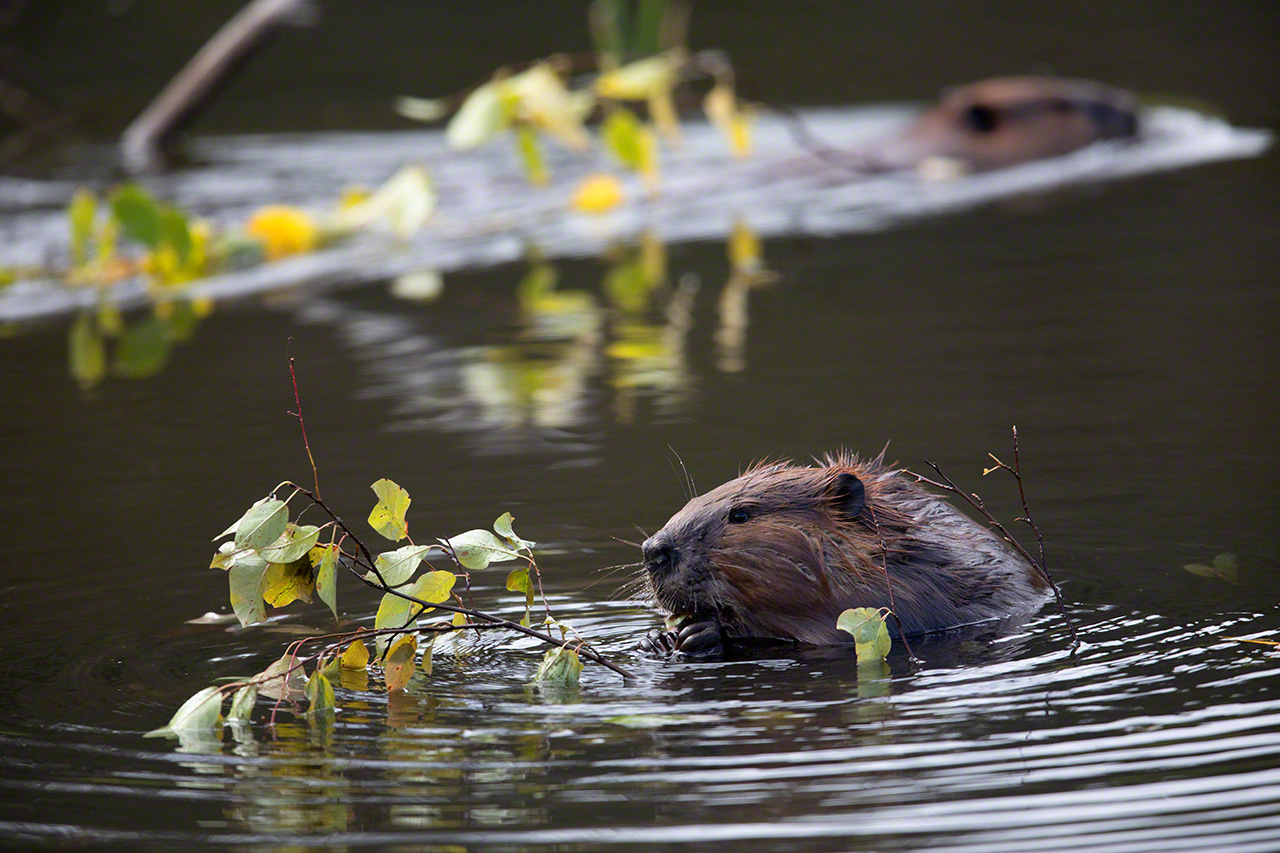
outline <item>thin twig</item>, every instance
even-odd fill
[[[918,661],[908,641],[900,618],[897,613],[892,581],[887,565],[887,557],[888,549],[872,503],[867,501],[866,506],[870,512],[872,521],[878,537],[882,558],[882,568],[885,577],[890,603],[889,615],[892,615],[899,630],[901,640],[911,660]]]
[[[941,478],[942,482],[935,481],[909,470],[903,472],[921,482],[958,495],[981,514],[1000,535],[1009,544],[1032,566],[1052,590],[1071,637],[1071,649],[1073,653],[1078,650],[1081,644],[1073,622],[1069,614],[1059,587],[1053,579],[1042,559],[1038,561],[1026,550],[998,519],[993,516],[987,508],[979,495],[961,490],[943,471],[936,463],[926,459],[926,463]],[[1029,515],[1024,498],[1023,505],[1030,525]],[[1017,476],[1021,485],[1020,472],[1014,472]],[[1040,531],[1032,525],[1038,536]]]
[[[301,429],[304,444],[313,473],[314,491],[317,497],[321,494],[318,482],[318,471],[310,448],[305,426],[294,364],[296,359],[288,352],[293,338],[289,338],[287,349],[290,373],[294,388],[297,411],[288,413],[298,418]]]

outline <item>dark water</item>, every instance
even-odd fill
[[[1277,850],[1280,835],[1280,671],[1269,647],[1227,640],[1280,632],[1278,395],[1280,174],[1275,153],[940,217],[872,235],[768,239],[764,254],[780,280],[749,292],[749,326],[726,330],[720,309],[730,276],[723,242],[668,245],[668,281],[699,283],[687,312],[663,312],[674,283],[633,312],[609,308],[602,280],[615,259],[556,261],[560,292],[585,292],[602,309],[523,314],[517,295],[525,264],[448,275],[439,301],[421,305],[392,297],[386,283],[323,294],[296,292],[217,307],[153,376],[79,389],[66,372],[66,323],[12,330],[0,342],[3,556],[0,643],[0,834],[12,846],[490,849],[1020,850]],[[630,649],[657,620],[638,602],[613,594],[628,576],[598,570],[634,560],[635,523],[653,530],[683,501],[670,444],[705,489],[756,457],[881,448],[913,467],[930,457],[1009,519],[1017,510],[1011,483],[980,475],[985,452],[1005,453],[1012,423],[1020,428],[1030,499],[1086,646],[1073,662],[1053,609],[998,632],[937,639],[917,647],[918,668],[895,649],[886,674],[861,673],[848,653],[773,647],[702,665],[645,661]],[[352,519],[370,508],[369,482],[388,475],[411,491],[414,531],[448,536],[512,510],[523,535],[539,541],[553,607],[639,678],[631,685],[590,665],[576,691],[528,688],[540,650],[496,635],[436,655],[435,672],[402,695],[344,688],[332,726],[293,717],[215,742],[140,739],[214,677],[260,671],[299,627],[327,628],[324,610],[294,606],[272,625],[235,632],[183,623],[226,602],[225,576],[206,569],[211,537],[275,481],[308,477],[284,358],[290,336],[325,497]],[[1245,76],[1246,59],[1274,40],[1275,27],[1178,6],[1153,20],[1142,54],[1171,89],[1248,100],[1251,122],[1275,126],[1275,83]],[[1219,78],[1164,53],[1166,30],[1235,45]],[[476,588],[475,601],[506,614],[520,611],[495,572]],[[1239,567],[1235,583],[1185,571],[1229,552]],[[365,620],[377,600],[346,583],[338,601],[348,616]],[[1097,72],[1113,70],[1116,53],[1094,45]]]

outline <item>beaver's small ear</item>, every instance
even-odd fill
[[[864,508],[866,504],[865,488],[861,480],[852,473],[841,472],[834,480],[830,489],[833,509],[850,518],[856,517]]]

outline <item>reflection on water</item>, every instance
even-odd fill
[[[514,289],[512,326],[497,328],[504,342],[473,344],[446,335],[430,304],[415,313],[379,312],[332,299],[309,298],[295,308],[305,321],[332,325],[347,343],[361,352],[363,365],[370,374],[364,394],[393,400],[391,427],[403,430],[449,429],[469,433],[478,444],[496,450],[514,451],[577,435],[606,421],[634,423],[642,399],[660,418],[679,414],[695,381],[687,350],[702,284],[696,272],[669,269],[666,248],[653,232],[645,232],[638,244],[611,247],[600,261],[601,274],[595,287],[565,287],[555,264],[533,252]],[[741,224],[733,239],[751,244],[748,256],[730,246],[729,274],[718,299],[713,337],[718,353],[717,370],[737,373],[747,366],[750,291],[775,279],[764,267],[758,240]],[[391,284],[391,294],[403,293],[405,286],[398,280]],[[602,390],[609,393],[608,401],[596,399]]]

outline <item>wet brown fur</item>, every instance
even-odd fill
[[[717,620],[728,637],[771,637],[820,644],[848,643],[852,638],[834,628],[839,612],[851,607],[890,607],[891,600],[907,634],[924,633],[1024,611],[1042,602],[1047,589],[1032,568],[996,536],[879,459],[865,460],[844,452],[821,460],[817,467],[798,467],[782,461],[756,464],[738,478],[690,501],[655,536],[674,545],[676,557],[669,566],[646,566],[654,600],[667,611]],[[842,474],[853,474],[864,485],[866,505],[853,517],[846,516],[840,486]],[[742,508],[750,514],[745,523],[729,523],[729,511]]]
[[[935,106],[923,113],[901,133],[872,147],[866,154],[875,168],[894,169],[913,167],[930,158],[945,158],[960,161],[972,170],[981,171],[1065,154],[1100,140],[1132,138],[1138,131],[1137,102],[1131,93],[1094,82],[1045,77],[1009,77],[984,80],[948,91]]]

